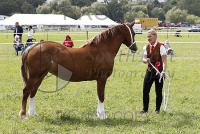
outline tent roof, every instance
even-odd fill
[[[21,26],[22,25],[77,25],[77,24],[76,20],[73,19],[63,15],[47,14],[14,14],[14,15],[0,22],[1,25],[15,25],[15,22],[19,22]]]
[[[76,21],[78,21],[80,25],[117,25],[119,24],[115,22],[106,16],[104,15],[85,15],[83,16]]]
[[[119,24],[115,22],[106,16],[104,15],[85,15],[80,18],[77,20],[75,20],[66,16],[62,15],[48,14],[14,14],[14,15],[4,20],[0,21],[0,25],[15,25],[15,22],[19,22],[20,25],[106,25],[110,26],[112,25],[116,25]]]

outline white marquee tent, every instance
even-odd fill
[[[80,28],[92,28],[92,26],[110,26],[117,25],[119,24],[115,22],[106,16],[104,15],[85,15],[80,18],[77,20],[75,20],[66,16],[62,15],[50,14],[14,14],[14,15],[4,20],[0,21],[0,25],[9,26],[11,26],[15,25],[15,22],[19,22],[20,25],[37,25],[38,27],[49,26],[71,26],[76,29],[79,24]]]
[[[14,14],[14,15],[2,21],[0,21],[0,25],[15,25],[15,22],[19,22],[20,25],[78,25],[76,20],[73,19],[63,15],[47,14]]]

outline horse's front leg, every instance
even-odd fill
[[[106,119],[107,117],[106,113],[105,115],[104,104],[104,100],[105,86],[107,79],[108,78],[101,78],[97,80],[97,87],[98,101],[97,112],[97,116],[101,119]]]

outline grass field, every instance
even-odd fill
[[[144,116],[138,113],[142,108],[142,86],[146,65],[140,61],[142,48],[146,43],[146,34],[136,35],[136,39],[139,50],[134,56],[127,57],[127,55],[117,56],[115,60],[114,72],[108,80],[106,86],[105,109],[109,119],[103,120],[99,120],[96,116],[97,99],[96,86],[96,81],[88,82],[71,83],[65,88],[57,92],[51,93],[47,93],[39,91],[36,96],[36,110],[39,115],[34,117],[29,117],[29,121],[21,121],[18,115],[21,105],[22,93],[23,85],[20,73],[21,56],[15,56],[13,46],[12,48],[13,36],[10,34],[7,35],[0,33],[0,80],[0,133],[4,134],[11,133],[17,134],[26,133],[33,133],[37,134],[46,133],[81,133],[132,133],[169,134],[177,133],[194,134],[200,133],[200,107],[199,103],[200,73],[199,69],[200,65],[200,39],[198,34],[184,34],[183,37],[178,38],[171,34],[168,37],[175,52],[175,56],[171,60],[168,56],[168,64],[167,73],[171,79],[170,96],[166,113],[163,111],[158,115],[154,113],[155,107],[155,91],[153,86],[150,95],[150,112]],[[56,32],[48,33],[42,33],[36,32],[35,38],[39,41],[40,39],[56,41],[61,41],[65,38],[65,33]],[[55,91],[56,78],[52,76],[44,80],[39,89],[45,91]],[[87,40],[86,34],[76,34],[76,32],[65,32],[71,35],[75,43],[75,48],[86,42],[81,40]],[[158,40],[162,42],[166,41],[167,35],[160,34]],[[122,45],[120,51],[127,52],[125,45]],[[89,34],[89,38],[94,37],[96,33]],[[26,40],[25,34],[22,41]],[[168,85],[165,85],[165,90]]]

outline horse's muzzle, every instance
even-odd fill
[[[131,47],[128,48],[130,49],[132,53],[135,53],[138,49],[135,41],[132,45],[131,43]]]

